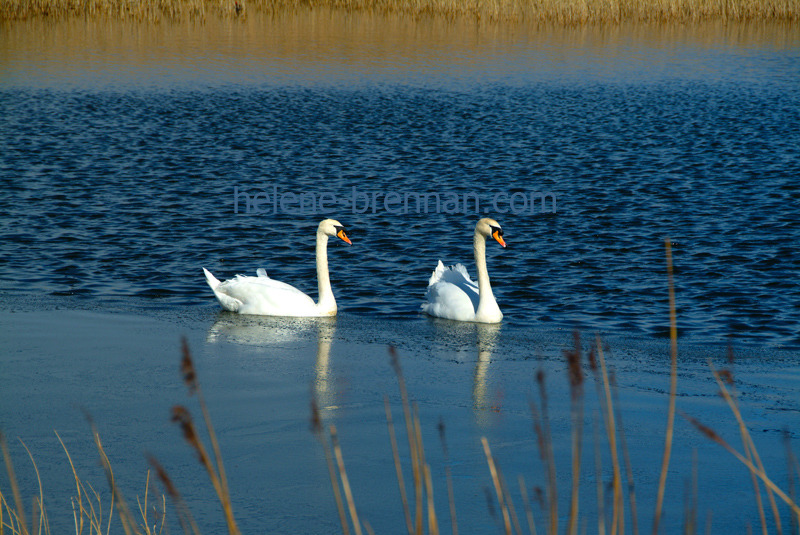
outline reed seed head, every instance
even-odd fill
[[[574,336],[574,342],[575,346],[573,350],[565,350],[564,355],[567,361],[568,369],[568,374],[572,398],[577,398],[581,393],[583,382],[583,373],[581,363],[581,354],[580,335],[576,330]]]
[[[545,509],[545,494],[541,486],[536,486],[532,489],[533,493],[534,499],[539,505],[543,509]]]
[[[322,421],[320,412],[318,404],[316,398],[312,397],[310,404],[311,406],[311,418],[310,422],[312,431],[316,434],[321,434],[323,430]]]
[[[172,408],[172,416],[171,421],[179,424],[183,433],[184,437],[198,452],[201,448],[200,441],[190,413],[185,407],[178,405]]]
[[[150,464],[154,469],[157,476],[164,486],[165,489],[172,499],[180,498],[180,496],[174,484],[163,467],[154,457],[150,456],[148,458]]]
[[[391,365],[397,375],[400,376],[402,372],[401,373],[401,369],[398,352],[394,346],[389,346],[388,349],[390,360]]]
[[[494,504],[494,499],[491,492],[490,488],[486,485],[483,489],[485,494],[487,504],[487,508],[489,513],[492,518],[496,520],[498,517]]]
[[[684,417],[693,425],[704,435],[711,440],[720,444],[723,444],[724,442],[720,436],[711,428],[701,423],[696,419],[690,416],[684,414]]]
[[[592,372],[596,374],[598,371],[598,365],[597,356],[594,347],[592,347],[589,352],[588,357],[589,366]]]
[[[184,381],[189,389],[190,396],[197,390],[197,375],[195,370],[186,338],[182,337],[182,348],[181,371]]]
[[[445,428],[445,424],[443,418],[440,417],[439,421],[437,425],[437,429],[439,433],[440,440],[442,444],[443,451],[446,456],[448,455],[448,450],[446,441]]]
[[[727,369],[721,369],[718,373],[720,377],[722,380],[730,385],[734,385],[734,378],[733,373],[731,370]]]

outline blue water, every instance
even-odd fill
[[[7,292],[64,295],[95,301],[140,297],[162,305],[208,303],[213,298],[202,277],[202,265],[223,278],[265,266],[270,275],[315,293],[313,234],[321,217],[336,217],[346,225],[355,245],[329,250],[334,288],[342,313],[399,317],[417,315],[429,274],[440,257],[446,263],[464,262],[474,272],[470,235],[478,216],[491,215],[503,225],[509,248],[488,247],[488,263],[497,298],[509,323],[534,327],[562,327],[662,336],[667,332],[667,287],[664,238],[672,239],[680,334],[719,342],[730,336],[776,345],[800,345],[800,226],[798,222],[800,159],[800,70],[757,82],[588,83],[584,84],[533,83],[523,88],[478,84],[459,91],[367,84],[325,88],[303,87],[207,88],[203,90],[101,90],[7,89],[0,93],[4,147],[0,167],[0,289]],[[452,193],[467,204],[421,207],[411,195],[408,204],[382,202],[390,194],[439,194],[443,203]],[[274,214],[273,193],[327,198],[325,208],[293,205]],[[250,213],[243,193],[270,197],[262,214]],[[543,211],[539,194],[548,194]]]

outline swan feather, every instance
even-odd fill
[[[467,269],[462,264],[446,267],[440,259],[431,276],[426,294],[427,302],[422,305],[423,311],[433,316],[462,321],[468,321],[475,316],[479,301],[479,292],[478,285],[472,281]]]
[[[231,279],[223,282],[213,291],[225,309],[245,314],[308,316],[318,315],[314,300],[303,292],[291,285],[259,274],[257,277],[238,275]],[[237,303],[235,310],[228,308],[220,295]]]

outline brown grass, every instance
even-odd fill
[[[182,339],[182,349],[181,372],[190,396],[196,396],[200,406],[209,440],[212,446],[213,460],[208,452],[187,408],[183,406],[175,406],[172,411],[173,415],[172,420],[181,427],[185,439],[196,452],[202,465],[206,470],[222,506],[230,535],[239,535],[240,531],[234,518],[230,494],[220,448],[213,426],[198,380],[197,375],[186,339]]]
[[[686,22],[710,20],[733,21],[770,20],[800,21],[800,0],[0,0],[0,20],[19,20],[40,17],[89,16],[154,21],[187,19],[202,20],[208,17],[243,18],[250,12],[284,13],[304,9],[331,9],[349,12],[366,12],[378,14],[402,14],[414,17],[437,17],[516,22],[542,22],[569,25],[593,23],[652,22]]]
[[[667,268],[669,300],[670,334],[670,386],[669,405],[667,423],[665,434],[665,444],[662,462],[652,533],[655,535],[659,534],[659,525],[661,517],[668,469],[671,454],[677,389],[677,326],[672,259],[671,242],[668,237],[665,242]]]
[[[166,498],[162,495],[155,506],[149,503],[150,495],[150,475],[149,470],[146,476],[144,498],[137,497],[139,517],[135,516],[128,507],[115,480],[110,461],[103,447],[98,433],[92,423],[92,432],[101,463],[108,480],[111,495],[107,513],[105,512],[101,495],[91,484],[83,481],[79,476],[67,447],[57,432],[55,434],[65,453],[71,468],[76,487],[76,495],[71,498],[75,535],[86,533],[90,535],[109,535],[112,531],[112,522],[115,510],[123,531],[126,535],[161,535],[165,531],[166,513]],[[33,500],[33,509],[29,519],[26,516],[11,458],[3,435],[0,432],[0,448],[5,462],[15,504],[9,503],[0,488],[0,535],[47,535],[51,533],[49,519],[44,501],[44,491],[36,462],[27,446],[20,440],[21,445],[25,449],[37,478],[39,494]]]

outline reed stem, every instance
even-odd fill
[[[654,515],[652,534],[658,535],[665,491],[668,468],[670,460],[674,427],[674,423],[677,387],[677,332],[675,298],[673,278],[673,269],[671,243],[670,239],[666,237],[665,242],[668,282],[670,327],[670,355],[671,359],[670,372],[670,384],[669,403],[664,450]]]

